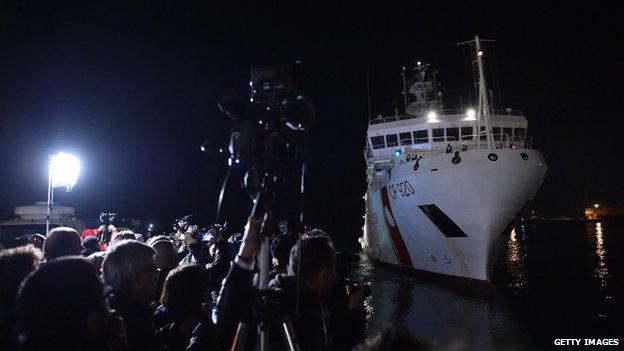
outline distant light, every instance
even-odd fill
[[[594,204],[594,206],[596,209],[599,208],[599,204]]]
[[[476,54],[479,56],[483,56],[483,51],[480,51]]]
[[[240,159],[236,158],[235,161],[236,164],[239,164],[240,163]]]
[[[473,109],[468,109],[466,113],[466,115],[467,117],[463,120],[468,121],[472,121],[476,120],[476,111]]]
[[[204,145],[201,145],[200,148],[201,151],[204,152],[206,151],[206,149]]]
[[[421,61],[418,61],[417,64],[417,66],[421,66]]]
[[[401,156],[401,152],[402,153],[400,149],[396,149],[394,153],[396,157]]]
[[[263,122],[264,121],[260,120],[258,121],[261,126],[263,123]]]
[[[249,81],[249,86],[252,87],[253,87],[253,81]]]
[[[437,116],[436,112],[432,111],[430,111],[427,116],[428,117],[428,121],[429,123],[436,122],[440,122],[437,120]]]
[[[151,231],[154,227],[154,224],[149,224],[149,228]]]
[[[69,192],[75,185],[81,170],[80,160],[75,155],[67,154],[62,151],[52,157],[50,161],[50,170],[49,168],[51,183],[51,187],[60,187],[65,186]]]
[[[601,228],[601,224],[602,223],[598,222],[596,223],[596,227]]]

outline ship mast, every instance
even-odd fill
[[[488,148],[493,148],[493,141],[490,114],[490,108],[487,91],[487,85],[483,66],[483,52],[481,49],[481,42],[494,42],[494,40],[480,39],[478,35],[476,35],[474,40],[458,43],[458,45],[473,44],[474,42],[476,62],[478,69],[478,84],[479,90],[477,114],[477,126],[478,130],[477,147],[480,147],[481,132],[481,128],[484,124]]]

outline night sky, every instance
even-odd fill
[[[420,60],[431,63],[440,73],[446,108],[459,107],[460,95],[466,105],[471,85],[466,52],[455,43],[472,39],[475,34],[498,41],[487,53],[494,58],[500,94],[504,106],[525,111],[535,147],[545,153],[550,169],[533,205],[539,215],[579,215],[585,203],[622,205],[624,170],[620,143],[624,108],[621,67],[622,26],[613,9],[593,7],[522,6],[477,8],[477,4],[462,8],[450,4],[379,8],[364,4],[259,5],[222,7],[211,2],[188,4],[147,2],[143,7],[109,4],[32,5],[20,2],[2,5],[0,13],[0,218],[12,218],[13,207],[46,200],[47,156],[61,149],[79,155],[84,170],[73,192],[56,191],[58,201],[76,207],[79,218],[96,217],[102,210],[119,212],[122,216],[154,220],[167,230],[172,219],[193,212],[204,224],[214,218],[217,196],[226,168],[225,163],[198,151],[203,140],[225,145],[232,124],[215,106],[221,94],[232,91],[246,97],[249,67],[301,61],[301,89],[316,108],[317,120],[311,132],[307,214],[309,223],[354,242],[361,230],[365,184],[364,140],[367,123],[367,70],[370,74],[372,114],[392,115],[395,102],[402,105],[400,68]],[[225,210],[234,223],[243,221],[250,202],[242,191],[229,192]]]

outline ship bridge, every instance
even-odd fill
[[[458,150],[465,150],[477,148],[487,148],[485,125],[477,130],[477,120],[475,111],[471,109],[459,110],[433,110],[425,114],[415,116],[410,114],[383,117],[379,116],[370,120],[367,135],[367,145],[366,158],[391,158],[413,150],[420,153],[452,152]],[[504,110],[492,110],[490,116],[494,148],[531,148],[532,140],[526,136],[527,128],[527,120],[521,111],[508,109]]]

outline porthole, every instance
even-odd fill
[[[488,159],[491,161],[497,161],[498,157],[497,154],[493,153],[491,153],[488,155]]]

